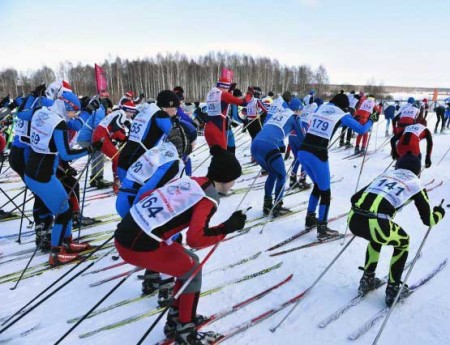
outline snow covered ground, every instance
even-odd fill
[[[263,298],[205,328],[221,332],[252,318],[289,299],[309,287],[342,248],[338,241],[270,258],[266,249],[304,228],[305,211],[267,224],[262,235],[259,226],[244,235],[223,243],[205,266],[205,272],[240,260],[262,251],[256,259],[229,269],[203,274],[203,291],[220,284],[253,273],[282,262],[281,267],[251,280],[225,287],[219,291],[200,299],[198,311],[206,316],[238,303],[294,274],[292,280]],[[357,266],[363,265],[367,242],[357,237],[327,274],[301,303],[276,333],[271,333],[268,329],[280,321],[290,307],[227,341],[228,344],[350,344],[347,336],[384,305],[384,287],[369,295],[367,299],[324,329],[318,328],[317,324],[332,312],[355,296],[361,273]],[[90,283],[132,269],[127,264],[112,270],[79,277],[30,313],[16,324],[0,335],[0,343],[17,344],[54,344],[72,325],[67,320],[84,314],[120,280],[116,280],[96,287],[89,287]],[[447,285],[450,280],[450,269],[447,268],[395,309],[378,344],[450,344],[450,329],[447,325],[450,317],[450,291]],[[118,328],[106,330],[88,338],[80,339],[80,335],[134,315],[146,312],[156,307],[156,297],[151,297],[110,310],[82,322],[63,342],[69,344],[135,344],[157,316],[146,317]],[[349,211],[349,199],[355,190],[362,159],[343,160],[351,151],[330,152],[331,172],[335,179],[344,179],[332,185],[331,217]],[[5,279],[0,277],[1,319],[11,315],[73,266],[68,265],[22,281],[15,291],[10,290],[14,283],[1,283]],[[447,216],[431,233],[422,254],[409,279],[409,283],[413,283],[424,276],[449,255],[450,239],[450,217]],[[443,185],[429,193],[432,206],[444,199],[444,205],[450,204],[450,153],[438,167],[438,162],[450,145],[450,135],[434,135],[433,165],[424,171],[421,178],[424,183],[435,179],[434,185],[443,180]],[[6,255],[27,248],[33,248],[32,236],[24,237],[22,246],[4,235],[18,233],[19,220],[0,222],[0,276],[22,269],[31,254],[26,255],[22,260],[6,263]],[[422,223],[412,203],[396,216],[396,220],[411,235],[410,260],[415,253],[427,229]],[[358,186],[363,187],[384,170],[391,162],[388,145],[368,157]],[[100,308],[126,299],[140,296],[141,284],[135,273],[103,303]],[[89,217],[115,213],[115,197],[89,201],[85,211]],[[245,193],[238,193],[222,200],[212,223],[223,221],[232,213]],[[253,207],[248,214],[249,218],[261,215],[263,193],[262,189],[253,189],[245,199],[241,208]],[[385,123],[383,119],[374,126],[369,150],[373,150],[384,142]],[[386,275],[392,250],[383,248],[377,273],[380,277]],[[286,197],[285,204],[288,208],[308,199],[309,192],[302,192]],[[382,322],[380,322],[353,344],[371,344]],[[116,221],[83,230],[82,235],[114,230]],[[153,344],[163,338],[162,321],[147,339],[146,344]],[[250,161],[242,151],[248,144],[248,134],[238,140],[238,155],[243,163]],[[281,249],[297,246],[314,240],[316,232],[311,232]],[[244,166],[246,180],[237,184],[235,189],[252,183],[248,178],[256,175],[257,168]],[[16,194],[21,183],[2,183],[0,187],[10,195]],[[101,268],[115,263],[110,255],[95,263],[91,270]],[[331,228],[344,232],[346,228],[346,217],[329,224]],[[207,150],[193,156],[194,167],[206,158]],[[46,255],[37,255],[30,266],[35,266],[48,260]],[[435,116],[433,112],[429,116],[429,128],[434,128]],[[205,174],[207,164],[203,164],[194,175]],[[35,329],[22,337],[17,335],[38,325]],[[96,245],[102,243],[107,237],[97,237]],[[88,199],[99,191],[86,193]],[[80,171],[84,162],[75,162]],[[209,250],[202,250],[198,254],[203,257]],[[94,261],[88,261],[80,266],[85,267]],[[15,180],[14,174],[7,174],[8,178]],[[2,195],[0,201],[3,205],[6,198]]]

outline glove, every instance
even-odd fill
[[[44,84],[42,84],[38,86],[30,93],[35,97],[33,98],[39,98],[37,97],[43,96],[45,95],[46,85]]]
[[[435,206],[433,209],[433,212],[438,213],[440,213],[442,215],[442,219],[445,215],[445,210],[442,206],[438,205],[439,206]]]
[[[286,146],[280,146],[279,149],[280,152],[282,153],[286,153]]]
[[[12,111],[13,110],[17,107],[19,106],[16,101],[17,100],[14,100],[6,107]]]
[[[379,115],[376,113],[374,113],[370,115],[370,120],[372,120],[372,122],[377,122],[379,119]]]
[[[427,156],[425,160],[425,167],[428,168],[432,165],[432,164],[431,160],[429,156]]]
[[[139,96],[139,98],[144,99],[145,97],[145,95],[142,91]]]
[[[103,143],[102,139],[101,141],[96,142],[86,147],[86,150],[91,154],[97,151],[100,151],[102,147]]]
[[[78,172],[77,171],[77,170],[70,166],[69,165],[65,173],[68,176],[76,176]]]
[[[231,125],[234,129],[235,128],[239,126],[239,124],[233,121],[231,121]]]
[[[96,111],[100,107],[100,103],[98,99],[92,99],[86,108],[86,111],[90,114],[91,114]]]
[[[228,220],[224,222],[224,228],[223,233],[225,234],[229,234],[235,231],[243,229],[245,225],[245,222],[247,218],[246,214],[243,213],[242,210],[240,210],[233,213]]]
[[[393,160],[397,160],[399,157],[399,155],[396,150],[392,150],[391,155]]]

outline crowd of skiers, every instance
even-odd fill
[[[398,292],[409,249],[409,234],[393,220],[398,209],[413,199],[424,225],[434,226],[445,216],[442,206],[431,207],[426,191],[420,181],[422,155],[419,143],[424,137],[427,142],[424,164],[427,169],[432,165],[432,132],[427,127],[430,105],[427,98],[418,103],[412,96],[403,104],[377,101],[372,95],[339,92],[325,102],[312,90],[303,98],[295,97],[289,90],[276,97],[271,91],[265,97],[260,87],[249,87],[244,94],[228,79],[221,77],[205,96],[205,102],[195,102],[190,114],[185,112],[183,87],[159,92],[155,102],[146,102],[144,93],[137,98],[128,90],[115,106],[104,89],[95,96],[78,97],[66,81],[56,81],[48,86],[39,85],[30,94],[11,100],[8,95],[0,101],[0,147],[2,167],[8,163],[34,195],[33,216],[35,224],[36,244],[42,251],[49,252],[49,264],[56,266],[77,260],[79,253],[91,248],[89,243],[75,241],[72,237],[74,222],[85,224],[95,220],[80,216],[80,192],[76,169],[71,168],[70,162],[89,155],[90,186],[101,189],[111,187],[117,196],[116,209],[121,218],[115,233],[115,245],[120,256],[128,263],[146,269],[142,290],[146,295],[159,289],[158,301],[162,305],[169,303],[171,296],[184,289],[169,310],[164,330],[166,335],[175,337],[177,344],[208,344],[217,336],[212,332],[198,332],[195,327],[204,320],[196,311],[201,289],[202,275],[198,257],[183,245],[181,231],[185,230],[185,242],[191,249],[200,249],[219,243],[229,234],[245,228],[246,213],[238,209],[223,223],[211,226],[210,221],[219,206],[220,196],[227,195],[242,172],[241,163],[237,160],[233,128],[241,124],[251,137],[249,160],[262,168],[259,174],[266,175],[262,211],[266,216],[279,217],[292,212],[282,204],[286,189],[311,190],[304,223],[307,228],[317,228],[317,239],[321,241],[342,235],[327,226],[331,202],[331,186],[329,152],[336,130],[341,127],[336,146],[353,147],[352,140],[355,131],[354,155],[366,155],[373,125],[383,113],[387,121],[385,133],[388,138],[392,127],[391,149],[396,169],[388,170],[351,197],[352,208],[348,218],[350,232],[369,241],[359,290],[362,295],[377,286],[375,271],[382,245],[394,246],[386,292],[386,304],[391,305]],[[189,155],[194,150],[198,133],[203,134],[212,156],[206,175],[193,177]],[[434,110],[438,118],[434,133],[450,127],[450,98],[445,105],[435,104]],[[113,182],[104,180],[104,156],[112,162]],[[285,163],[291,152],[295,158],[287,168]],[[8,140],[12,143],[6,156]]]

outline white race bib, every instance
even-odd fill
[[[17,135],[20,137],[29,137],[28,134],[29,121],[19,119],[18,117],[17,120],[15,124],[15,135]]]
[[[294,112],[290,109],[284,109],[283,111],[279,111],[271,115],[271,116],[264,125],[274,125],[280,128],[283,132],[284,136],[286,136],[286,134],[284,130],[284,126],[292,115],[294,115]]]
[[[372,113],[373,109],[375,105],[375,104],[374,100],[368,99],[366,99],[362,104],[359,109],[365,111],[369,113]]]
[[[52,135],[54,130],[60,122],[65,121],[60,117],[49,110],[45,107],[43,107],[34,114],[31,122],[30,139],[30,144],[32,148],[35,152],[46,154],[52,154],[57,155],[57,152],[51,152],[49,146]]]
[[[128,139],[134,142],[138,142],[138,143],[142,142],[144,135],[146,129],[153,116],[157,111],[161,110],[155,103],[149,104],[147,103],[141,107],[140,106],[139,112],[132,121],[131,125]]]
[[[321,106],[311,117],[310,124],[307,133],[311,134],[330,140],[333,133],[335,127],[341,118],[347,114],[337,107],[332,105],[327,104]]]
[[[368,192],[383,196],[395,209],[399,208],[409,199],[423,188],[419,179],[415,174],[408,170],[402,169],[398,169],[383,174],[381,175],[369,185],[365,192]]]
[[[130,213],[135,221],[144,232],[151,237],[159,242],[164,240],[152,233],[154,229],[160,227],[190,208],[202,199],[205,195],[204,191],[197,182],[188,177],[184,177],[170,182],[164,186],[159,188],[136,204],[130,209]]]
[[[211,89],[207,95],[206,104],[207,102],[207,112],[208,116],[217,116],[222,115],[221,102],[222,91],[216,87],[215,87]]]
[[[412,106],[410,106],[405,108],[401,111],[401,113],[400,118],[405,118],[403,117],[415,119],[417,114],[418,114],[419,111],[420,110]]]
[[[178,153],[176,147],[170,142],[164,142],[148,150],[134,163],[130,167],[127,172],[126,178],[143,186],[147,180],[151,177],[158,168],[160,166],[170,161],[178,160]],[[180,167],[179,171],[181,174],[183,164],[180,159]]]
[[[306,124],[309,126],[311,119],[312,116],[315,112],[318,107],[318,105],[317,104],[313,102],[305,107],[302,111],[300,115],[300,118],[301,122]]]
[[[420,136],[425,129],[427,128],[421,124],[413,124],[415,125],[410,125],[405,128],[404,133],[412,133],[418,137],[420,138]]]
[[[247,112],[247,118],[252,119],[253,119],[258,115],[257,110],[257,99],[253,98],[252,99],[249,103],[248,103],[246,108]]]

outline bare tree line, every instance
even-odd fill
[[[254,57],[247,55],[213,52],[193,59],[179,53],[163,55],[159,54],[153,58],[130,60],[117,57],[113,61],[105,60],[100,66],[105,70],[108,81],[108,90],[113,100],[118,100],[126,90],[132,90],[138,94],[142,92],[149,98],[155,98],[158,92],[164,89],[171,89],[178,85],[184,87],[186,101],[203,100],[209,90],[217,81],[223,67],[233,70],[234,74],[233,82],[238,83],[237,87],[245,91],[248,86],[260,86],[265,94],[270,91],[280,93],[286,90],[303,95],[313,87],[319,95],[326,91],[329,80],[327,72],[324,66],[319,66],[315,71],[309,65],[288,66],[280,64],[278,60],[265,57]],[[43,83],[48,84],[58,78],[67,79],[76,93],[80,95],[92,95],[96,93],[94,66],[79,63],[75,66],[69,62],[60,63],[58,71],[54,71],[50,68],[45,66],[28,74],[20,73],[16,69],[11,68],[0,71],[0,95],[9,94],[16,96],[21,93],[27,94],[36,86]]]

